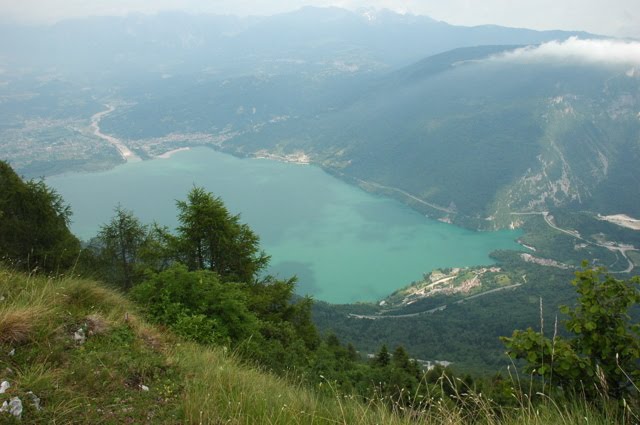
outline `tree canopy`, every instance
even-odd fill
[[[259,237],[246,224],[240,223],[240,216],[231,214],[227,209],[221,199],[214,196],[200,187],[195,187],[188,193],[186,201],[177,201],[179,226],[177,230],[176,246],[179,259],[191,270],[209,270],[217,272],[224,280],[246,282],[250,282],[256,278],[258,273],[268,264],[269,258],[259,247]]]
[[[23,181],[6,162],[0,161],[0,255],[4,260],[21,269],[51,271],[62,271],[72,266],[80,253],[80,242],[69,230],[71,211],[60,195],[40,180]]]
[[[132,212],[125,209],[118,205],[115,209],[115,215],[110,222],[101,226],[97,239],[101,245],[101,251],[100,255],[105,264],[105,269],[110,273],[109,280],[117,282],[125,290],[130,289],[140,271],[138,267],[140,252],[147,238],[148,226],[142,225]]]

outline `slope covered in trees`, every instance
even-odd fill
[[[227,142],[225,148],[231,150],[234,145],[244,151],[265,148],[287,152],[302,150],[329,170],[367,189],[393,196],[433,216],[444,217],[477,228],[505,227],[517,221],[510,212],[537,211],[559,208],[595,210],[604,214],[624,212],[632,216],[640,214],[636,198],[637,167],[629,166],[639,155],[640,122],[637,117],[639,79],[628,71],[629,65],[594,64],[568,60],[557,63],[541,60],[515,59],[499,52],[515,48],[483,46],[436,55],[385,77],[346,106],[318,115],[265,127],[258,138],[249,133]],[[435,206],[431,208],[405,194],[411,195]]]
[[[23,181],[6,162],[0,161],[0,259],[9,262],[18,268],[25,270],[39,269],[48,272],[68,269],[77,259],[80,251],[80,242],[68,229],[71,211],[58,194],[41,180]]]

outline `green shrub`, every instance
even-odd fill
[[[640,376],[640,324],[632,322],[627,310],[640,302],[640,277],[634,277],[628,280],[618,280],[601,268],[577,272],[572,284],[576,286],[579,297],[575,307],[562,306],[561,311],[569,316],[564,326],[575,336],[569,339],[555,335],[550,339],[530,328],[525,331],[515,331],[511,338],[502,338],[512,358],[523,359],[526,363],[528,372],[541,376],[547,383],[585,394],[590,398],[596,399],[605,393],[614,398],[621,398],[638,390],[634,383]]]

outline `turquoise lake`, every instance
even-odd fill
[[[100,225],[109,221],[117,204],[133,211],[145,224],[155,221],[173,228],[177,225],[175,201],[185,199],[188,192],[194,185],[202,186],[223,200],[231,212],[241,214],[241,221],[248,223],[261,238],[261,243],[266,252],[272,256],[269,273],[282,277],[299,276],[298,293],[311,295],[316,299],[337,303],[379,300],[397,289],[420,279],[424,273],[436,268],[492,264],[488,254],[495,249],[520,249],[516,241],[520,233],[516,231],[475,232],[430,219],[394,200],[370,194],[330,176],[318,167],[283,163],[260,159],[241,159],[206,148],[198,148],[175,153],[170,158],[124,164],[106,172],[68,174],[48,178],[47,183],[56,189],[73,208],[72,229],[80,238],[87,239],[95,235]]]

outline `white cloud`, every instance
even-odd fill
[[[495,56],[491,59],[524,62],[570,62],[609,65],[629,65],[640,66],[640,42],[632,41],[597,39],[580,39],[576,37],[572,37],[562,42],[554,41],[535,46],[530,46],[503,53]]]

